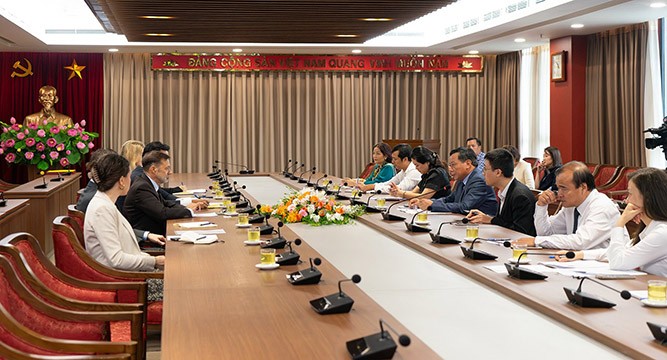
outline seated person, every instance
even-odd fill
[[[573,260],[582,259],[589,259],[608,260],[611,270],[631,270],[639,267],[642,271],[667,278],[667,208],[663,205],[667,204],[667,175],[665,171],[653,168],[643,168],[629,175],[627,205],[622,214],[616,222],[611,232],[611,240],[608,249],[601,249],[577,251]],[[624,228],[629,221],[635,221],[641,225],[631,240]],[[563,256],[557,256],[558,261],[570,261]]]
[[[577,161],[573,161],[562,166],[556,173],[557,194],[550,190],[543,191],[538,198],[535,213],[535,225],[537,232],[537,237],[521,238],[514,242],[518,243],[546,248],[581,250],[607,247],[613,225],[620,217],[617,206],[605,195],[596,190],[593,176],[586,165]],[[548,205],[561,200],[563,208],[556,215],[548,216]]]
[[[436,198],[443,197],[449,194],[451,188],[448,174],[435,152],[421,146],[414,148],[411,155],[413,164],[417,170],[421,174],[421,179],[417,185],[412,190],[402,190],[395,183],[390,183],[390,195],[410,199],[423,195],[423,198]]]
[[[389,181],[395,174],[395,170],[392,161],[391,148],[385,143],[374,144],[372,151],[372,157],[374,165],[370,173],[366,179],[353,179],[347,178],[342,181],[350,186],[369,185]]]
[[[412,148],[406,144],[397,144],[392,150],[392,163],[399,172],[388,181],[371,184],[360,184],[356,186],[363,191],[378,190],[384,193],[389,193],[391,188],[390,183],[396,185],[399,190],[404,190],[406,191],[414,189],[421,179],[422,174],[416,169],[411,157]]]
[[[514,165],[514,157],[510,152],[504,149],[495,149],[485,154],[484,177],[486,184],[497,189],[500,201],[498,215],[494,216],[486,215],[481,210],[473,209],[467,216],[472,223],[482,223],[498,225],[507,228],[532,236],[536,235],[534,223],[535,197],[528,187],[513,177]]]
[[[439,212],[451,212],[463,214],[467,214],[471,209],[476,209],[488,215],[495,216],[497,212],[498,205],[495,194],[492,188],[486,184],[476,162],[477,157],[473,151],[468,148],[460,147],[450,151],[449,165],[453,172],[456,183],[454,190],[449,196],[435,200],[423,199],[417,199],[411,200],[410,204],[415,205],[422,209],[428,209],[430,206],[432,211]]]
[[[164,199],[159,192],[159,184],[167,182],[171,171],[169,155],[159,151],[154,151],[143,156],[142,163],[144,173],[136,178],[132,183],[125,200],[124,212],[133,227],[147,230],[153,233],[166,235],[166,220],[180,218],[189,218],[193,216],[193,211],[207,208],[207,204],[203,202],[192,202],[185,207],[176,201]]]
[[[483,171],[484,165],[485,154],[482,150],[482,143],[480,139],[476,137],[470,137],[466,139],[466,147],[474,151],[475,155],[476,155],[477,167],[481,173]]]
[[[84,234],[86,250],[94,259],[103,264],[119,270],[138,271],[153,271],[164,266],[165,256],[151,256],[141,251],[135,238],[135,234],[131,226],[114,205],[115,201],[119,195],[127,193],[130,186],[130,171],[129,162],[118,154],[108,154],[95,163],[92,170],[98,189],[95,195],[88,205],[84,227]],[[162,299],[162,279],[148,279],[148,299],[153,301]],[[150,240],[163,245],[164,237]]]
[[[503,148],[509,151],[513,155],[514,161],[514,178],[525,185],[530,189],[535,189],[535,180],[533,174],[532,168],[530,164],[524,160],[522,160],[519,150],[515,147],[511,145],[504,145]]]
[[[535,182],[538,186],[538,190],[547,190],[549,189],[556,190],[556,174],[562,165],[561,155],[558,148],[550,146],[544,149],[543,159],[537,170],[537,175]]]
[[[141,157],[153,151],[160,151],[169,156],[170,146],[159,141],[154,141],[145,145]],[[159,190],[161,194],[165,199],[170,200],[176,200],[176,197],[172,194],[186,190],[186,186],[179,186],[175,187],[167,188],[162,187],[163,184],[159,184],[160,186]],[[143,174],[143,168],[141,165],[137,165],[132,172],[132,182],[139,176]]]
[[[141,167],[141,163],[142,155],[144,149],[144,145],[142,142],[135,140],[129,140],[122,144],[121,151],[121,156],[127,159],[130,163],[131,172],[133,172],[137,167]],[[116,202],[117,207],[122,213],[124,206],[125,196],[119,196]],[[165,193],[165,196],[172,196],[166,193]]]

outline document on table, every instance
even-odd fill
[[[180,234],[175,236],[168,236],[167,239],[171,241],[177,241],[190,243],[197,244],[209,244],[213,243],[218,242],[218,236],[214,234],[209,235],[198,232],[190,231],[185,231]]]
[[[224,229],[200,229],[202,230],[197,230],[197,233],[205,235],[218,234],[224,234],[226,233]],[[176,229],[175,234],[180,235],[187,232],[189,232],[185,230],[177,230]]]
[[[598,275],[629,275],[636,276],[647,275],[643,272],[634,270],[613,270],[609,268],[609,263],[593,260],[575,260],[577,261],[565,262],[552,261],[550,262],[541,262],[540,264],[556,270],[559,274],[567,276]]]
[[[190,229],[208,227],[217,227],[217,224],[206,221],[203,221],[199,222],[193,222],[179,223],[173,224],[177,227]]]
[[[213,212],[209,212],[199,213],[195,212],[193,215],[193,217],[197,218],[198,217],[214,217],[218,215],[217,213]]]

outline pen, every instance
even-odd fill
[[[200,237],[195,239],[195,241],[201,240],[206,238],[206,236],[202,236]]]
[[[201,226],[214,225],[214,224],[210,222],[207,222],[199,224],[199,226]]]

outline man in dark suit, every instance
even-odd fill
[[[504,149],[494,149],[486,154],[484,172],[484,177],[487,185],[497,188],[500,201],[498,215],[494,216],[487,215],[484,211],[474,209],[467,217],[474,223],[490,223],[514,230],[535,237],[536,229],[534,225],[535,197],[529,188],[514,178],[514,162],[512,154]]]
[[[477,167],[476,154],[470,148],[458,147],[449,152],[449,165],[453,172],[453,176],[456,180],[456,184],[452,194],[446,197],[433,200],[427,199],[415,199],[411,200],[410,205],[416,205],[422,209],[426,209],[430,207],[433,212],[450,212],[466,214],[472,209],[479,209],[484,212],[490,214],[495,215],[497,210],[497,202],[495,194],[492,188],[487,186],[481,173]]]
[[[157,234],[166,234],[166,220],[171,219],[192,217],[194,211],[206,208],[206,203],[192,202],[184,206],[176,201],[164,199],[158,191],[159,185],[168,181],[171,170],[169,155],[159,151],[153,151],[142,158],[143,173],[133,180],[124,204],[125,215],[134,228],[144,229]]]

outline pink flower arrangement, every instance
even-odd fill
[[[41,123],[24,126],[18,123],[15,118],[11,118],[8,124],[0,122],[0,152],[8,163],[34,165],[40,170],[44,171],[56,165],[67,166],[78,164],[82,159],[94,146],[93,141],[99,134],[85,131],[85,120],[71,126],[58,126],[54,123],[45,120]]]

